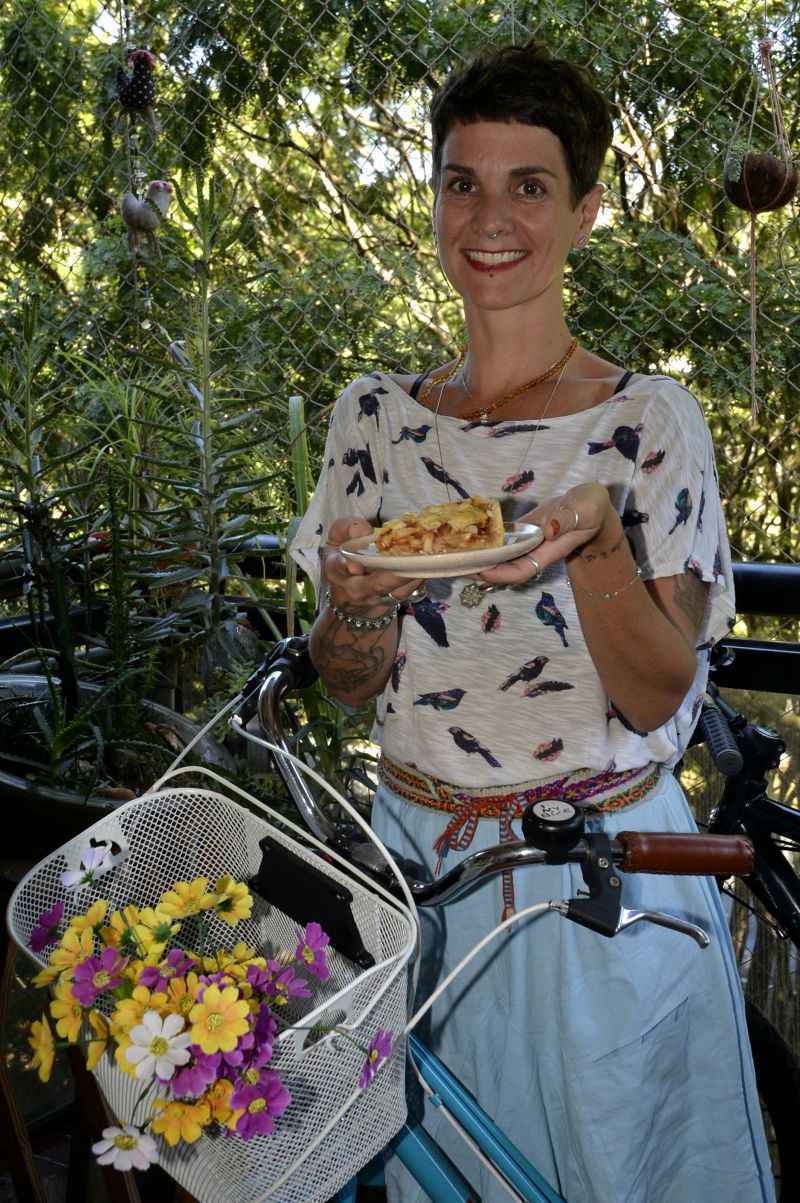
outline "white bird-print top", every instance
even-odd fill
[[[334,518],[359,515],[374,524],[430,504],[476,494],[510,500],[502,507],[507,520],[581,483],[598,481],[609,489],[645,581],[691,571],[710,584],[707,608],[697,640],[697,674],[676,715],[656,731],[637,732],[605,693],[585,642],[564,562],[550,566],[535,583],[488,592],[475,609],[461,605],[460,594],[468,578],[429,580],[429,600],[403,607],[398,648],[390,679],[378,700],[373,736],[389,757],[453,783],[477,788],[518,783],[577,769],[622,771],[656,762],[672,767],[682,754],[699,715],[713,643],[728,632],[735,618],[732,570],[711,439],[699,403],[687,389],[670,377],[636,375],[606,402],[580,412],[545,419],[534,434],[531,421],[499,421],[484,425],[449,416],[439,417],[440,457],[431,413],[385,374],[373,373],[348,385],[333,408],[320,481],[289,550],[319,587],[319,548]]]

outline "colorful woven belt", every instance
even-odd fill
[[[639,801],[653,789],[660,777],[660,766],[651,764],[620,772],[609,768],[593,774],[586,770],[578,770],[511,786],[501,793],[492,787],[471,791],[396,762],[382,753],[378,766],[379,779],[389,790],[415,805],[451,814],[451,818],[432,846],[438,857],[434,873],[437,877],[450,850],[464,851],[472,844],[480,819],[499,819],[500,843],[517,842],[510,823],[521,815],[529,803],[560,798],[591,814],[613,813]],[[515,902],[512,870],[504,870],[502,874],[503,920],[515,912]]]

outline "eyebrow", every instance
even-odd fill
[[[516,178],[537,174],[544,174],[558,180],[557,174],[550,169],[543,165],[527,165],[511,169],[509,176]],[[447,163],[442,170],[471,176],[475,176],[477,174],[473,168],[463,165],[455,163]]]

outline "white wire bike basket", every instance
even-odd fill
[[[15,944],[43,968],[49,953],[32,954],[28,944],[39,915],[60,900],[65,901],[64,924],[103,896],[115,910],[127,904],[152,905],[176,881],[205,876],[214,882],[222,873],[247,882],[259,871],[264,836],[351,893],[350,911],[364,948],[375,963],[367,970],[329,946],[330,980],[317,985],[304,1010],[288,1014],[293,1026],[280,1033],[269,1068],[277,1071],[293,1099],[271,1133],[247,1141],[223,1132],[205,1132],[196,1143],[171,1147],[158,1140],[160,1165],[202,1203],[323,1203],[387,1144],[405,1122],[405,1029],[408,1009],[407,968],[416,946],[416,921],[410,910],[335,856],[336,863],[312,850],[317,841],[227,781],[224,790],[239,794],[270,816],[265,818],[222,793],[204,788],[165,786],[120,807],[40,862],[18,885],[9,904],[8,925]],[[254,893],[253,915],[232,928],[213,914],[208,922],[208,948],[228,947],[242,940],[260,950],[295,948],[299,923],[290,915]],[[141,1083],[119,1070],[106,1054],[93,1072],[118,1122],[131,1122]],[[63,890],[61,873],[77,867],[90,839],[113,842],[120,850],[111,869],[74,893]],[[399,1035],[391,1056],[364,1091],[357,1087],[365,1053],[342,1034],[308,1031],[334,1025],[344,1029],[364,1049],[380,1028]],[[213,772],[177,769],[169,778],[188,771],[221,781]],[[136,1122],[148,1113],[147,1098],[137,1111]],[[325,928],[325,914],[315,918]]]

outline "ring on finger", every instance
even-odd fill
[[[565,510],[572,513],[575,520],[575,524],[571,533],[578,530],[580,526],[580,519],[578,511],[565,504],[563,504],[558,507],[559,510]]]
[[[419,602],[428,598],[426,586],[424,584],[419,586],[410,594],[406,600],[414,603]]]
[[[537,580],[542,575],[543,569],[537,559],[531,555],[526,555],[524,558],[535,568],[535,575],[528,579],[532,580]]]

